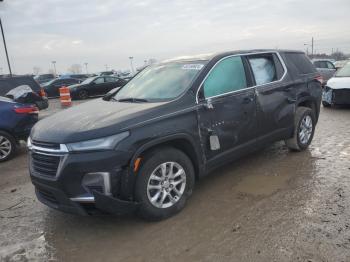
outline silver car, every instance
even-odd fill
[[[324,83],[325,83],[331,78],[332,78],[336,71],[336,69],[334,65],[331,61],[327,60],[323,60],[317,59],[319,60],[314,60],[312,61],[316,68],[323,78]]]

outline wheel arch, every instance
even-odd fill
[[[195,172],[195,176],[197,180],[204,171],[204,167],[202,163],[202,159],[200,151],[195,142],[193,138],[189,134],[181,133],[183,134],[178,134],[166,136],[146,143],[139,148],[138,149],[133,156],[130,162],[130,168],[132,171],[134,167],[133,165],[137,158],[141,157],[151,151],[161,147],[172,147],[182,151],[189,157],[193,165]],[[142,164],[142,159],[141,162]]]
[[[317,103],[315,99],[314,99],[310,96],[306,96],[299,99],[296,106],[299,107],[306,107],[311,109],[315,112],[316,116],[316,121],[318,121],[319,112],[319,108],[317,107]]]

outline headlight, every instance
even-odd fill
[[[128,131],[125,132],[112,136],[96,139],[90,140],[67,144],[67,147],[69,151],[85,151],[104,150],[112,150],[116,147],[118,143],[130,135]]]

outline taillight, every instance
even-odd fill
[[[43,88],[41,88],[39,94],[40,97],[46,97],[46,94]]]
[[[14,106],[14,111],[19,114],[37,114],[39,113],[39,109],[35,106],[16,106],[15,108]]]
[[[323,80],[323,77],[321,75],[317,75],[315,78],[315,80],[319,81],[321,84],[322,86],[324,82]]]

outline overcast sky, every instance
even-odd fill
[[[51,61],[56,60],[58,72],[63,73],[74,63],[82,64],[87,61],[89,72],[104,71],[106,63],[112,69],[129,69],[129,56],[134,56],[134,63],[139,67],[145,59],[154,58],[160,60],[176,56],[216,52],[225,50],[263,48],[285,48],[306,50],[305,43],[311,44],[311,36],[315,37],[315,51],[330,53],[333,48],[350,53],[350,0],[207,0],[176,0],[172,1],[160,0],[146,0],[142,1],[126,0],[73,0],[47,0],[43,1],[23,0],[4,0],[0,5],[0,14],[5,31],[11,63],[15,73],[32,73],[34,65],[40,67],[42,72],[47,72],[51,66]],[[7,68],[2,42],[0,48],[0,66],[6,74]]]

